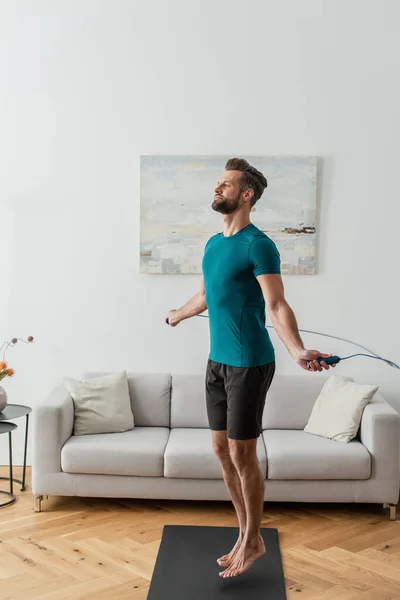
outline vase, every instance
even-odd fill
[[[5,389],[1,386],[0,387],[0,412],[2,412],[6,406],[7,404],[7,394]]]

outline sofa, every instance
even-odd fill
[[[73,435],[74,407],[72,399],[63,384],[57,385],[33,411],[33,444],[32,489],[35,499],[35,511],[41,511],[43,496],[65,496],[229,501],[219,462],[213,451],[211,432],[208,427],[203,374],[137,373],[127,371],[129,393],[135,425],[131,431],[79,436]],[[357,436],[347,444],[303,431],[315,402],[327,378],[326,372],[294,375],[276,374],[267,396],[262,423],[263,431],[257,442],[257,450],[260,467],[265,479],[265,500],[269,502],[299,502],[382,503],[389,511],[390,519],[395,521],[400,485],[400,416],[378,392],[364,409]],[[82,378],[98,377],[107,373],[91,372],[82,374]]]

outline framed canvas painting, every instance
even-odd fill
[[[230,156],[163,156],[150,155],[141,157],[140,166],[141,181],[140,200],[140,272],[151,274],[200,274],[204,246],[209,238],[222,230],[222,216],[211,208],[215,188]],[[242,156],[266,176],[268,185],[261,198],[256,204],[251,214],[251,221],[276,243],[280,253],[282,274],[315,274],[315,259],[317,167],[317,158],[310,156]]]

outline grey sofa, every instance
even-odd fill
[[[42,497],[50,495],[69,496],[204,500],[229,500],[219,462],[213,452],[211,433],[208,427],[203,375],[133,373],[127,372],[135,429],[123,433],[81,436],[73,436],[74,411],[72,399],[63,384],[58,385],[33,412],[34,433],[33,444],[32,486],[35,497],[35,510],[40,512]],[[276,374],[268,394],[263,417],[263,432],[258,441],[258,454],[261,470],[265,477],[265,501],[368,503],[383,503],[390,511],[390,519],[395,519],[400,486],[400,415],[377,393],[364,410],[357,438],[345,444],[303,432],[315,401],[327,377],[324,372],[288,376]],[[105,373],[82,373],[82,378],[94,377]]]

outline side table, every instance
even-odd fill
[[[10,491],[0,490],[0,493],[5,495],[10,496],[10,500],[0,503],[0,508],[11,504],[16,501],[16,497],[13,492],[13,476],[12,453],[12,431],[16,429],[17,425],[10,423],[2,422],[0,425],[0,434],[8,433],[9,437],[9,478],[1,478],[9,481]]]
[[[20,480],[14,479],[14,481],[22,485],[21,491],[25,490],[26,463],[27,451],[28,434],[29,420],[29,415],[32,411],[32,408],[28,406],[15,404],[8,404],[5,408],[0,414],[0,424],[5,421],[10,421],[17,418],[25,416],[26,417],[25,432],[24,458],[23,469],[23,477],[22,481]],[[0,481],[2,478],[3,480],[8,478],[0,477]]]

